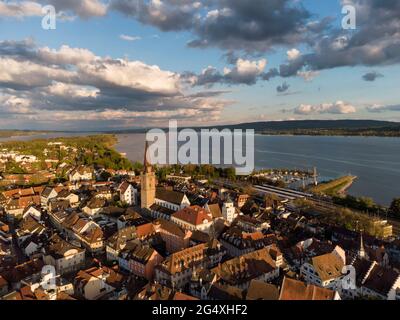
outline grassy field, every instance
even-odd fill
[[[353,182],[356,178],[355,176],[344,176],[339,178],[325,183],[321,183],[320,185],[316,186],[311,189],[311,192],[329,195],[332,196],[343,194],[352,184]]]

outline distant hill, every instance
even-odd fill
[[[287,130],[310,129],[342,129],[346,130],[363,129],[392,128],[400,128],[400,123],[387,121],[365,120],[294,120],[290,121],[271,121],[261,122],[245,123],[223,126],[220,127],[231,128],[253,129],[257,131],[270,130],[274,131]]]
[[[274,121],[256,122],[206,127],[194,127],[195,130],[215,128],[219,130],[224,128],[231,129],[254,129],[256,133],[262,134],[281,135],[339,135],[362,136],[400,136],[400,122],[369,120],[293,120],[291,121]],[[113,131],[113,133],[143,133],[149,129],[131,129],[133,130]]]
[[[292,135],[330,135],[353,136],[381,136],[396,137],[400,136],[400,123],[387,121],[365,120],[300,120],[296,121],[274,121],[266,122],[244,123],[226,127],[232,129],[238,128],[245,129],[254,129],[258,133],[262,134],[281,135],[287,134]]]

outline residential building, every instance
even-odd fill
[[[220,240],[221,244],[226,248],[231,256],[240,256],[247,253],[269,246],[277,242],[277,237],[273,234],[264,234],[261,232],[246,232],[236,227],[232,227],[220,235]]]
[[[169,286],[173,288],[182,288],[188,284],[192,277],[192,272],[197,268],[209,267],[214,261],[221,261],[222,257],[225,253],[224,248],[215,246],[209,247],[209,244],[200,244],[196,246],[187,248],[181,251],[173,253],[166,258],[163,262],[155,267],[155,278],[158,283]]]
[[[48,204],[50,200],[56,198],[58,194],[55,188],[53,187],[49,187],[48,185],[42,192],[40,197],[41,201],[41,204],[42,208],[47,209]]]
[[[62,275],[77,271],[83,267],[85,263],[85,249],[75,246],[69,243],[64,240],[56,234],[50,239],[50,243],[44,248],[44,255],[43,259],[46,264],[54,266],[58,274]]]
[[[68,176],[70,182],[74,182],[72,183],[88,180],[92,180],[93,178],[93,170],[90,168],[83,166],[79,166],[71,170],[71,171]]]
[[[146,244],[134,243],[129,243],[119,254],[118,261],[120,267],[140,277],[146,278],[148,280],[152,280],[154,275],[154,267],[163,261],[164,259],[157,251]]]
[[[376,261],[370,261],[361,257],[356,257],[351,264],[354,267],[356,279],[355,283],[356,287],[351,289],[342,290],[343,296],[348,299],[365,298],[384,300],[396,300],[396,294],[400,289],[400,274],[396,270],[379,265]]]
[[[100,212],[100,211],[106,204],[106,200],[105,200],[101,198],[92,198],[86,205],[82,210],[85,213],[90,216],[93,216]]]
[[[237,216],[236,209],[232,200],[228,196],[226,200],[223,204],[222,209],[222,215],[225,220],[229,223],[231,223],[236,217]]]
[[[30,216],[36,220],[36,221],[40,221],[41,219],[41,209],[39,206],[31,205],[27,207],[26,207],[23,212],[22,218],[24,219]]]
[[[127,245],[131,241],[137,239],[137,234],[135,226],[130,226],[118,230],[114,235],[107,239],[106,246],[107,261],[117,261],[120,253]]]
[[[111,268],[103,267],[93,267],[88,269],[79,271],[74,280],[75,293],[79,296],[87,300],[97,300],[111,295],[116,298],[124,294],[123,284],[125,280],[123,276],[117,271]]]
[[[342,274],[342,270],[345,264],[343,260],[333,252],[318,256],[312,257],[309,261],[304,263],[300,268],[300,272],[306,282],[325,288],[336,290],[340,287],[340,281],[343,276]]]
[[[180,227],[174,223],[163,219],[159,219],[154,222],[154,227],[155,231],[161,235],[161,237],[166,244],[166,250],[170,253],[174,253],[182,250],[188,248],[190,244],[190,240],[192,233],[190,230],[186,230]]]
[[[241,289],[248,289],[249,285],[252,280],[260,280],[266,282],[278,277],[280,268],[277,264],[276,255],[274,260],[271,249],[263,248],[226,261],[214,268],[210,270],[217,275],[217,281],[224,285],[234,286]],[[275,247],[274,255],[277,251]],[[278,257],[281,259],[281,253]]]
[[[132,185],[125,181],[121,183],[121,184],[118,188],[120,195],[120,200],[124,203],[125,203],[131,206],[133,205],[137,205],[138,203],[138,194],[137,189],[135,189]]]

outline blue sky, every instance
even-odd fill
[[[341,30],[342,4],[339,0],[284,1],[283,8],[273,0],[264,0],[271,5],[260,9],[260,14],[254,9],[260,4],[259,0],[249,1],[245,6],[224,0],[217,0],[215,6],[209,7],[201,1],[181,0],[190,7],[180,15],[169,17],[168,13],[176,11],[172,0],[139,0],[144,9],[129,7],[130,11],[118,9],[129,0],[84,0],[80,6],[74,1],[47,1],[0,1],[0,60],[0,72],[7,73],[0,81],[0,128],[91,129],[155,126],[175,117],[184,124],[201,125],[205,122],[220,124],[265,120],[310,119],[374,119],[400,121],[398,85],[400,81],[400,58],[396,59],[388,49],[398,50],[400,40],[392,28],[387,32],[372,27],[393,11],[393,27],[400,6],[379,8],[376,0],[347,0],[358,9],[356,30]],[[67,21],[57,20],[57,30],[44,30],[41,26],[42,17],[36,6],[53,3],[56,10],[70,17]],[[253,42],[246,33],[243,37],[225,30],[231,16],[238,25],[253,22],[261,36]],[[77,49],[84,49],[99,58],[82,63],[78,60],[60,62],[63,45],[71,49],[66,54],[72,54]],[[284,19],[289,15],[282,10],[296,9],[293,20],[297,25],[291,29],[271,18],[271,23],[265,21],[277,5]],[[321,50],[325,39],[332,42],[340,37],[346,37],[346,47],[329,52]],[[320,22],[329,17],[329,27],[321,26],[319,30],[300,29],[312,22]],[[281,65],[292,65],[301,60],[301,66],[288,76],[279,71]],[[359,45],[350,41],[376,31],[378,36]],[[206,41],[207,45],[189,47],[187,43],[197,38]],[[298,59],[288,61],[287,50],[298,49]],[[262,79],[263,75],[275,67],[279,72],[268,80]],[[15,53],[15,48],[22,47],[35,55]],[[340,61],[334,66],[319,56],[332,56],[332,61]],[[122,59],[127,62],[115,72],[113,66]],[[94,74],[100,66],[108,69],[107,74]],[[194,15],[180,24],[178,19],[186,14]],[[61,70],[69,71],[70,75],[52,76]],[[121,35],[138,38],[133,41],[121,40]],[[127,77],[125,85],[118,78],[119,72]],[[314,75],[306,81],[301,75],[306,72]],[[212,67],[209,76],[201,75],[207,67]],[[44,48],[48,48],[53,56],[41,54]],[[229,52],[235,58],[228,62],[225,56]],[[145,76],[148,65],[153,68],[151,74]],[[359,59],[352,57],[355,52],[361,54]],[[40,72],[43,82],[35,78]],[[93,6],[98,6],[101,12],[93,10]],[[372,75],[368,82],[362,77]],[[276,30],[277,36],[268,30],[263,29]],[[373,56],[368,51],[378,50]],[[203,16],[198,22],[196,15]],[[46,71],[45,65],[53,69]],[[217,18],[210,15],[217,12]]]

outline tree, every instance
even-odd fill
[[[225,168],[223,172],[223,177],[224,177],[230,180],[236,180],[236,172],[235,168],[234,168],[228,167],[230,168]]]
[[[391,214],[395,215],[396,217],[400,217],[400,198],[396,198],[392,201],[389,211],[390,209]]]
[[[111,178],[111,174],[109,172],[105,171],[103,171],[100,175],[100,179],[103,181],[108,181],[109,178]]]

